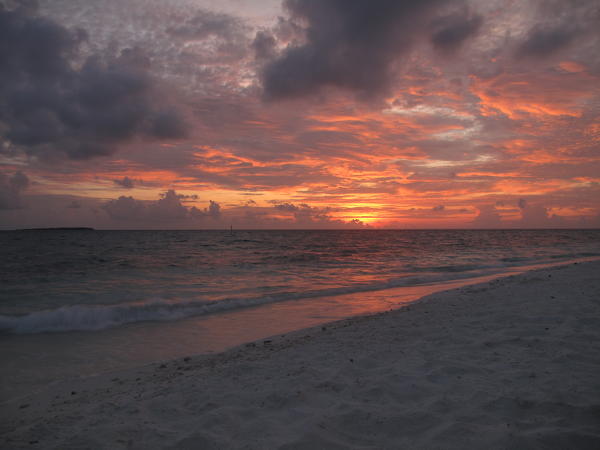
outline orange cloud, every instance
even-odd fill
[[[476,76],[471,76],[471,90],[480,100],[480,110],[482,115],[487,116],[503,113],[512,119],[523,119],[531,115],[539,117],[548,116],[563,116],[580,117],[584,109],[584,102],[598,95],[599,78],[583,72],[568,71],[563,73],[551,72],[533,74],[529,73],[505,73],[489,79],[480,78]],[[567,64],[567,67],[574,67]]]

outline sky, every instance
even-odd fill
[[[83,226],[107,229],[343,228],[600,228],[600,0],[195,0],[81,0],[0,1],[0,229]]]

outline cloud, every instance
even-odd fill
[[[163,224],[175,224],[191,226],[195,220],[209,217],[215,220],[219,219],[221,215],[221,208],[219,204],[211,200],[207,208],[201,209],[194,206],[188,207],[182,203],[188,196],[178,194],[173,190],[169,190],[159,196],[161,197],[155,201],[148,201],[138,200],[130,196],[121,196],[117,199],[111,200],[107,202],[102,206],[112,220],[131,223],[132,225],[141,224],[145,227]]]
[[[508,213],[508,217],[502,217],[499,210],[496,206],[504,207],[504,203],[498,202],[497,206],[485,204],[477,207],[480,212],[471,224],[478,228],[566,228],[576,226],[576,220],[582,217],[572,218],[569,222],[566,218],[556,214],[552,214],[550,208],[546,207],[539,203],[531,204],[526,200],[522,198],[517,203],[521,217],[514,218],[514,211],[504,209],[505,214]]]
[[[251,45],[255,53],[255,58],[258,60],[265,60],[273,58],[275,56],[277,41],[274,36],[270,33],[266,31],[258,31]]]
[[[17,209],[22,207],[21,198],[21,194],[29,185],[29,178],[19,170],[10,176],[0,172],[0,210]]]
[[[482,16],[470,13],[467,9],[436,19],[433,23],[434,31],[431,40],[435,48],[439,51],[449,53],[456,51],[467,39],[475,35],[479,30],[483,22]]]
[[[494,205],[481,205],[477,207],[479,212],[477,217],[472,221],[472,225],[476,228],[503,228],[505,224],[504,223],[498,211]]]
[[[522,58],[547,58],[573,45],[582,38],[587,36],[589,41],[590,36],[596,35],[595,40],[600,36],[598,25],[600,18],[600,5],[597,1],[581,0],[571,0],[567,2],[560,0],[548,0],[538,3],[538,13],[535,19],[535,23],[530,27],[524,38],[517,47],[516,56]]]
[[[336,87],[348,89],[365,98],[372,98],[387,93],[390,89],[394,79],[395,65],[400,58],[408,53],[421,30],[426,27],[437,7],[449,3],[445,0],[384,0],[367,2],[362,0],[287,0],[284,4],[294,21],[306,24],[306,38],[303,45],[290,45],[280,57],[266,65],[262,74],[262,82],[266,99],[277,99],[302,96],[316,93],[323,87]],[[451,40],[458,43],[471,33],[461,32],[455,23],[454,28],[450,27],[436,39],[440,42]],[[476,28],[474,22],[470,28]]]
[[[120,196],[118,199],[109,201],[103,205],[103,209],[107,212],[111,219],[118,220],[126,220],[141,221],[145,212],[146,207],[144,202],[137,200],[130,196]]]
[[[119,145],[138,137],[150,139],[173,139],[185,137],[187,130],[182,114],[171,106],[164,106],[158,103],[159,91],[158,85],[147,70],[147,63],[140,49],[124,49],[115,56],[94,54],[84,58],[80,48],[89,37],[82,29],[70,30],[46,18],[37,16],[34,8],[18,7],[12,10],[0,7],[0,41],[7,43],[0,51],[0,120],[2,136],[14,147],[32,155],[47,158],[65,155],[73,159],[85,159],[114,153]]]
[[[194,12],[196,13],[182,23],[167,29],[170,34],[186,40],[203,40],[212,37],[220,37],[229,40],[234,40],[238,38],[242,30],[246,28],[241,19],[228,14],[201,9]]]
[[[434,207],[431,209],[435,212],[441,212],[445,210],[445,206],[443,205],[438,205]]]
[[[526,39],[520,45],[517,51],[518,57],[526,57],[530,56],[537,57],[545,57],[550,55],[561,49],[566,47],[573,41],[577,34],[577,30],[571,27],[567,28],[546,28],[539,26],[535,26],[529,32]]]
[[[220,205],[216,202],[211,200],[210,199],[208,208],[205,210],[205,214],[212,218],[212,219],[217,220],[221,217],[221,209]]]
[[[326,207],[314,207],[307,204],[303,203],[297,205],[289,202],[282,202],[280,203],[275,203],[273,207],[277,212],[291,213],[292,223],[290,224],[294,227],[307,228],[361,228],[365,226],[359,219],[353,219],[348,221],[344,221],[331,217],[332,208]]]
[[[282,211],[291,212],[296,212],[300,208],[293,204],[288,202],[283,202],[285,203],[279,203],[275,205],[275,209]]]
[[[133,188],[134,186],[134,180],[126,176],[121,179],[117,179],[113,180],[115,184],[124,188],[129,189]]]
[[[568,224],[564,218],[556,214],[552,214],[548,208],[540,204],[529,204],[523,199],[519,199],[519,206],[521,210],[521,218],[517,223],[525,228],[538,228],[561,227]]]
[[[240,18],[229,14],[202,9],[197,9],[194,13],[189,15],[183,22],[168,27],[166,31],[173,38],[180,40],[186,44],[182,54],[189,54],[199,58],[204,63],[233,63],[245,57],[248,49],[251,28]]]

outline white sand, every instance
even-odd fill
[[[0,437],[1,448],[127,448],[140,449],[163,448],[201,449],[236,448],[261,449],[381,448],[434,449],[600,449],[600,261],[537,271],[432,295],[411,306],[385,314],[351,319],[245,346],[214,356],[200,356],[69,383],[44,394],[2,405]]]

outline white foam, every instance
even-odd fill
[[[19,316],[0,316],[0,331],[7,333],[20,334],[39,333],[43,332],[88,331],[104,329],[137,322],[154,321],[169,321],[270,303],[310,298],[383,290],[397,287],[436,283],[456,279],[470,278],[492,273],[488,270],[458,274],[422,274],[388,280],[384,282],[357,284],[351,286],[300,292],[290,292],[267,296],[244,298],[232,298],[210,302],[194,300],[178,302],[159,300],[111,305],[76,305],[66,306],[55,309],[39,311]]]

